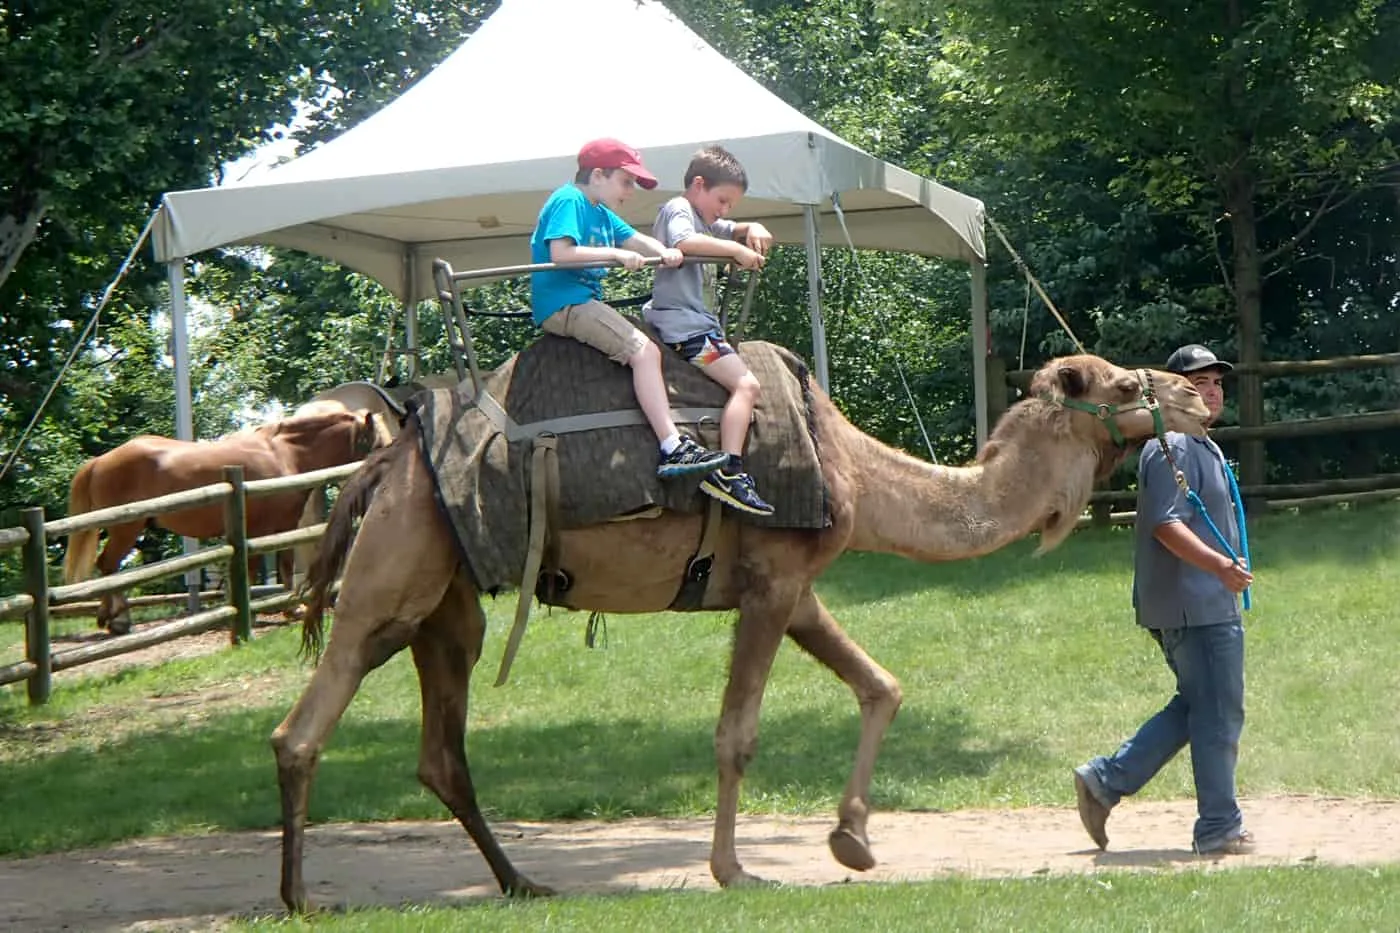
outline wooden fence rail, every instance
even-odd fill
[[[246,497],[310,489],[350,476],[363,462],[357,462],[282,478],[244,482],[241,467],[225,467],[224,481],[199,488],[46,522],[42,508],[22,509],[23,527],[0,529],[0,551],[23,549],[24,593],[0,596],[0,619],[24,614],[26,618],[25,660],[0,667],[0,686],[25,680],[31,705],[47,702],[52,690],[52,673],[227,625],[234,645],[250,638],[253,615],[293,605],[297,594],[284,589],[255,599],[248,575],[248,558],[321,538],[325,524],[254,538],[246,536]],[[50,586],[47,549],[48,543],[78,531],[213,503],[224,504],[226,542],[84,582]],[[208,609],[137,632],[105,639],[100,643],[52,652],[50,618],[59,607],[94,607],[90,599],[215,564],[225,564],[224,606]],[[154,602],[171,596],[148,597]]]

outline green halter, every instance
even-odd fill
[[[1075,399],[1046,397],[1046,399],[1067,408],[1092,413],[1103,423],[1116,447],[1124,447],[1127,441],[1115,421],[1116,417],[1129,412],[1146,409],[1152,414],[1154,433],[1158,438],[1164,438],[1166,431],[1151,372],[1143,369],[1136,370],[1141,390],[1140,397],[1135,401],[1115,405],[1090,403]]]

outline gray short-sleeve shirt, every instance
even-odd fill
[[[666,343],[678,343],[699,335],[719,330],[720,324],[707,296],[712,293],[716,266],[712,264],[687,264],[675,269],[658,267],[655,272],[652,298],[643,308],[643,317]],[[667,247],[676,247],[682,241],[698,234],[732,240],[736,224],[720,217],[711,225],[706,225],[685,197],[678,196],[665,203],[658,213],[653,232],[654,237]]]
[[[1139,464],[1135,543],[1133,602],[1140,624],[1152,630],[1240,622],[1239,599],[1212,574],[1197,569],[1176,557],[1153,536],[1157,527],[1169,521],[1181,521],[1209,547],[1226,554],[1203,516],[1187,499],[1177,485],[1166,458],[1157,442],[1150,442],[1144,447]],[[1191,489],[1201,498],[1210,517],[1238,555],[1240,539],[1224,456],[1212,440],[1169,431],[1166,440]]]

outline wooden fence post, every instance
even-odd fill
[[[27,616],[26,631],[26,659],[37,668],[27,681],[28,702],[32,705],[45,704],[51,695],[52,666],[49,621],[49,589],[44,509],[39,506],[21,509],[22,522],[29,535],[23,551],[24,572],[26,591],[34,601]]]
[[[243,466],[225,466],[223,470],[223,480],[233,488],[225,502],[225,536],[233,551],[230,557],[225,581],[228,603],[236,610],[231,627],[231,642],[236,644],[250,640],[252,633],[252,621],[246,521],[246,501]]]

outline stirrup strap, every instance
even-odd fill
[[[670,607],[674,610],[689,611],[701,609],[714,559],[714,554],[722,522],[723,504],[717,499],[708,497],[708,506],[703,515],[701,537],[696,551],[687,562],[684,578]]]
[[[557,438],[549,435],[534,437],[531,472],[531,487],[527,557],[514,621],[502,659],[495,686],[504,685],[523,636],[544,557],[547,528],[549,524],[550,508],[548,501],[551,491],[557,500],[558,491]],[[552,471],[553,483],[549,480]]]

